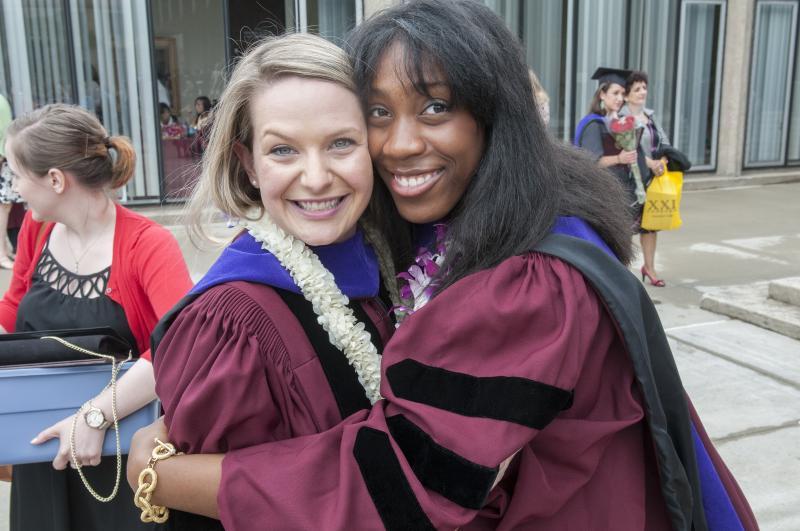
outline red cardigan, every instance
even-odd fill
[[[149,359],[149,337],[156,323],[192,286],[188,270],[177,242],[170,232],[151,220],[116,204],[116,220],[111,267],[106,295],[122,306],[142,357]],[[0,324],[8,332],[14,331],[19,303],[30,287],[33,274],[46,240],[55,223],[47,223],[40,238],[41,222],[36,222],[28,211],[23,222],[18,239],[18,247],[11,283],[0,304]]]

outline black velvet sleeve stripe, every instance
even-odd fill
[[[393,438],[402,451],[420,482],[428,488],[463,507],[477,510],[482,507],[497,475],[498,468],[492,468],[477,464],[438,444],[423,430],[402,415],[387,417],[387,424]]]
[[[466,416],[488,418],[516,423],[540,430],[552,421],[559,413],[572,406],[573,392],[532,380],[519,377],[479,377],[425,365],[415,360],[406,359],[389,367],[386,371],[387,378],[394,394],[398,397]]]
[[[357,434],[353,452],[370,496],[386,529],[390,531],[430,531],[435,529],[419,504],[403,472],[386,433],[370,428],[362,427]]]

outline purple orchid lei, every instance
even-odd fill
[[[401,281],[399,292],[403,304],[393,307],[391,311],[395,313],[398,323],[421,308],[429,301],[437,286],[437,276],[444,261],[447,226],[443,224],[434,224],[435,234],[434,251],[424,247],[420,248],[414,262],[407,271],[396,275]]]

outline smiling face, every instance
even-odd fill
[[[626,98],[629,103],[638,107],[641,107],[645,105],[647,97],[647,83],[642,81],[634,82]]]
[[[372,192],[373,176],[367,145],[367,136],[365,120],[357,97],[347,89],[332,82],[294,77],[286,77],[267,85],[256,93],[250,101],[250,113],[252,128],[252,150],[239,144],[235,149],[250,178],[260,190],[261,199],[268,214],[281,228],[310,245],[325,245],[345,240],[355,232],[356,223],[366,207]]]
[[[611,83],[605,91],[601,91],[600,98],[603,103],[604,103],[607,113],[618,112],[622,107],[624,100],[624,87],[616,83]]]
[[[390,191],[401,216],[412,223],[425,223],[440,220],[450,213],[464,193],[479,164],[484,148],[484,131],[468,111],[453,106],[451,92],[439,70],[426,73],[425,80],[430,96],[419,93],[402,73],[404,57],[402,45],[393,44],[384,55],[379,64],[370,89],[368,105],[369,150],[379,175]]]

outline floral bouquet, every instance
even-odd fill
[[[398,318],[398,323],[406,317],[423,307],[430,299],[437,287],[437,276],[444,261],[447,226],[443,224],[435,224],[435,235],[434,250],[430,250],[426,247],[420,248],[414,264],[405,272],[396,275],[401,280],[400,295],[403,302],[401,305],[395,306],[392,310]]]
[[[636,130],[641,127],[633,115],[628,115],[621,118],[613,116],[607,118],[607,126],[613,137],[617,148],[628,151],[636,151],[639,141],[639,136]],[[638,163],[634,162],[630,166],[633,176],[635,184],[635,192],[638,204],[644,204],[646,195]]]

